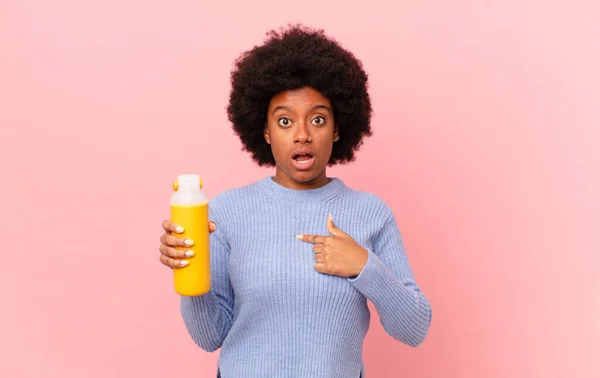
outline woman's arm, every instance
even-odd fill
[[[421,344],[427,336],[432,316],[432,311],[429,301],[417,285],[412,273],[398,226],[392,213],[388,218],[380,232],[374,239],[373,248],[368,250],[368,259],[367,263],[359,275],[353,278],[348,278],[355,288],[368,298],[376,307],[384,330],[395,339],[408,345],[415,347]]]
[[[215,221],[217,228],[210,236],[211,289],[211,290],[203,296],[188,297],[182,296],[180,304],[183,319],[188,332],[196,344],[206,351],[211,352],[220,348],[232,325],[234,296],[229,279],[228,270],[229,249],[221,226],[221,231],[218,217],[210,217]]]

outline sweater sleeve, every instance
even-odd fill
[[[373,242],[372,249],[368,249],[368,259],[367,263],[359,275],[348,279],[354,287],[373,303],[378,312],[382,326],[387,333],[395,339],[408,345],[415,347],[421,344],[427,335],[432,316],[432,312],[429,301],[417,285],[410,266],[398,226],[392,213],[387,220]]]
[[[180,308],[184,323],[189,334],[197,345],[208,352],[212,352],[220,348],[232,325],[234,296],[229,278],[228,269],[229,250],[227,242],[223,233],[219,226],[220,222],[216,219],[212,218],[217,225],[217,229],[210,236],[211,289],[208,293],[200,296],[180,296]]]

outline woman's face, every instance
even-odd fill
[[[336,137],[337,128],[335,124],[332,107],[328,99],[319,92],[309,87],[304,87],[299,89],[281,92],[272,98],[268,111],[267,123],[264,133],[265,140],[270,144],[276,164],[275,181],[284,186],[294,189],[304,189],[320,187],[327,184],[326,167],[331,155],[333,142]]]

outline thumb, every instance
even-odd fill
[[[346,233],[345,233],[341,230],[333,223],[333,219],[331,214],[330,213],[327,219],[327,227],[329,231],[332,235],[340,237],[342,236],[346,236]]]

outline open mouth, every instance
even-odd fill
[[[292,156],[293,164],[297,170],[309,170],[312,168],[315,158],[311,150],[305,149],[303,150],[299,150],[295,152]]]
[[[297,153],[299,154],[294,154],[292,158],[297,162],[300,163],[305,163],[309,161],[314,158],[313,157],[312,154],[308,153]]]

